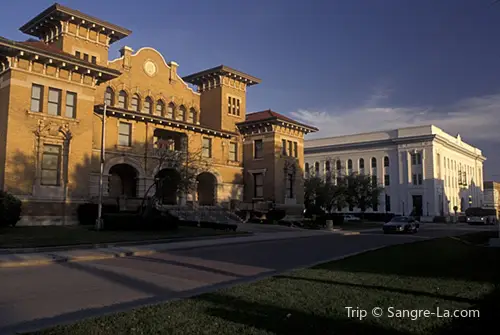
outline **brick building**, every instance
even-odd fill
[[[304,134],[318,130],[271,111],[246,113],[246,89],[260,83],[260,79],[223,65],[183,77],[178,74],[178,63],[165,60],[156,49],[147,47],[136,51],[126,46],[121,49],[119,58],[109,60],[108,51],[110,45],[128,36],[132,31],[55,3],[19,29],[23,32],[36,38],[21,42],[0,38],[0,187],[23,199],[23,223],[46,222],[71,222],[78,205],[96,198],[99,192],[100,158],[103,114],[105,118],[104,196],[106,200],[123,199],[126,206],[132,206],[150,189],[159,175],[178,173],[166,164],[159,165],[155,152],[159,143],[170,143],[171,149],[186,152],[200,152],[211,168],[199,174],[197,191],[193,194],[177,194],[174,189],[169,201],[180,204],[192,201],[207,205],[228,205],[231,199],[248,205],[258,202],[274,201],[278,205],[301,208],[303,203],[302,167]]]

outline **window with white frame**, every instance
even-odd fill
[[[140,100],[138,95],[136,94],[134,94],[131,100],[131,104],[130,107],[132,111],[139,112],[140,104]]]
[[[42,112],[43,107],[43,86],[35,84],[33,84],[32,87],[31,99],[31,103],[30,110],[33,112]]]
[[[59,186],[60,184],[61,169],[62,149],[61,145],[44,144],[43,149],[41,167],[41,184],[49,186]]]
[[[69,118],[76,118],[76,108],[77,98],[77,94],[72,92],[67,92],[66,95],[66,107],[65,116]]]
[[[118,144],[121,146],[131,146],[131,139],[132,125],[129,123],[124,122],[120,122],[119,125],[119,133]]]
[[[254,198],[262,198],[263,196],[264,181],[264,177],[263,173],[255,173],[254,176]]]
[[[202,156],[206,158],[211,158],[212,156],[212,139],[207,137],[204,137],[202,140]]]
[[[236,142],[230,142],[229,145],[229,160],[234,162],[238,161],[238,146]]]
[[[62,93],[61,89],[49,88],[48,97],[48,114],[51,115],[60,115],[61,113],[61,97]]]

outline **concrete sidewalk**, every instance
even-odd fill
[[[135,256],[141,256],[150,255],[161,251],[187,249],[222,245],[248,243],[286,239],[307,237],[335,233],[349,236],[349,232],[335,232],[316,230],[300,230],[298,231],[293,231],[259,234],[255,234],[251,236],[216,238],[179,242],[159,243],[131,246],[121,246],[90,249],[68,250],[44,252],[26,253],[4,254],[0,255],[0,268],[44,265],[48,265],[56,263],[90,261]]]

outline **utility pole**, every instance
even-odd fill
[[[105,102],[102,117],[101,141],[100,164],[99,187],[98,213],[98,217],[97,218],[95,227],[97,231],[101,230],[103,226],[102,214],[103,196],[103,181],[104,173],[105,151],[105,137],[106,121],[107,105]]]

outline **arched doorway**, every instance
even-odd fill
[[[137,197],[137,172],[135,168],[130,165],[126,164],[118,164],[111,167],[109,171],[109,195],[116,198],[119,197],[124,197],[133,198]]]
[[[178,171],[174,169],[170,169],[166,168],[159,171],[156,176],[156,179],[158,183],[156,191],[156,196],[161,200],[163,204],[168,205],[173,205],[177,204],[177,194],[181,177]]]
[[[215,176],[211,173],[207,172],[203,172],[197,176],[197,188],[198,204],[202,206],[211,206],[215,205],[216,201],[216,192],[217,180]]]

